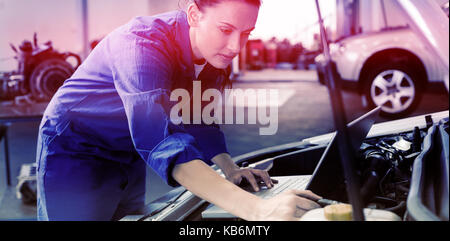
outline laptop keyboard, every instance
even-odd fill
[[[263,190],[255,194],[260,197],[265,199],[270,198],[286,190],[294,189],[303,190],[304,190],[307,184],[310,179],[310,177],[302,177],[298,178],[291,178],[286,181],[286,182],[279,184],[275,184],[273,188],[269,189]]]

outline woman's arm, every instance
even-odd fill
[[[245,191],[223,178],[201,160],[195,160],[184,163],[175,166],[171,174],[175,180],[197,196],[220,207],[234,215],[242,218],[246,220],[296,220],[300,215],[308,210],[319,207],[319,205],[312,201],[321,198],[308,191],[289,191],[270,199],[265,200]],[[298,196],[300,193],[309,197],[308,199]]]
[[[201,198],[217,205],[233,214],[246,220],[258,220],[257,214],[259,213],[256,203],[260,203],[262,199],[243,190],[237,186],[223,178],[216,172],[202,161],[200,160],[194,160],[192,161],[175,166],[173,170],[172,175],[176,181],[185,187],[190,191]]]
[[[229,174],[235,170],[240,168],[233,162],[233,161],[228,153],[222,153],[215,156],[211,159],[213,163],[215,163],[223,172],[228,179]]]

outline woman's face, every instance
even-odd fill
[[[252,4],[247,3],[243,1],[230,0],[226,0],[212,6],[208,6],[200,11],[194,3],[188,7],[188,20],[191,28],[190,31],[191,43],[194,55],[196,59],[205,59],[216,68],[223,69],[227,67],[231,62],[233,58],[237,56],[245,45],[251,32],[254,28],[257,20],[259,8]]]

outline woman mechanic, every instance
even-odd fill
[[[267,172],[253,169],[240,169],[232,160],[227,151],[223,134],[217,125],[175,125],[169,120],[168,113],[170,91],[176,88],[188,89],[194,79],[200,79],[203,83],[219,89],[231,84],[224,71],[245,44],[256,23],[261,0],[196,0],[190,2],[186,11],[175,11],[154,16],[138,17],[106,36],[95,48],[84,62],[56,93],[48,105],[40,125],[37,156],[38,172],[38,220],[117,220],[129,214],[137,212],[144,206],[146,167],[147,163],[171,186],[181,185],[196,195],[246,220],[295,220],[305,212],[318,206],[313,200],[321,198],[309,191],[292,190],[266,200],[245,191],[234,184],[245,178],[257,189],[255,176],[261,178],[269,188],[274,185]],[[220,176],[209,166],[215,163],[222,169],[227,179]],[[199,71],[204,64],[203,71]]]

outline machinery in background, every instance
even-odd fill
[[[248,68],[251,70],[260,70],[264,68],[265,67],[265,63],[264,59],[265,55],[265,48],[264,44],[262,40],[258,39],[259,40],[249,40],[247,43],[247,60]]]
[[[16,54],[15,58],[18,62],[18,69],[10,72],[0,72],[0,100],[14,100],[17,105],[23,102],[32,103],[50,100],[59,87],[63,84],[65,80],[69,78],[81,63],[81,58],[76,54],[69,52],[60,53],[53,48],[51,40],[39,46],[38,44],[36,32],[33,38],[33,43],[27,40],[23,41],[17,49],[12,43],[11,47]],[[76,64],[71,64],[71,58],[75,58]]]
[[[16,178],[18,178],[18,183],[16,187],[16,197],[22,200],[23,203],[29,205],[36,205],[37,197],[37,179],[36,172],[37,168],[36,163],[32,163],[28,164],[22,164],[20,171],[20,175]]]

